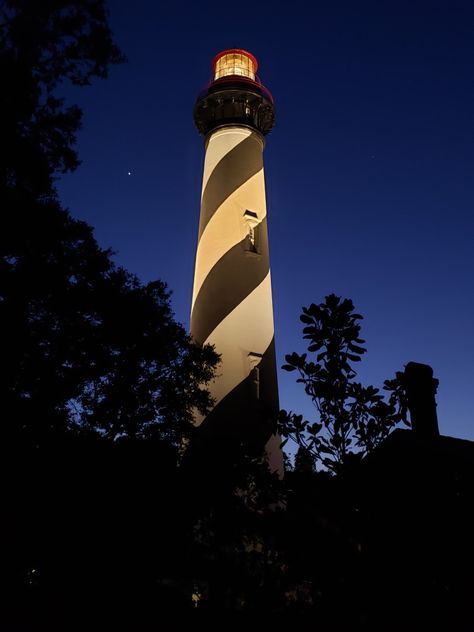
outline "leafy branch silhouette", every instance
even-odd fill
[[[326,296],[324,302],[304,307],[300,319],[304,325],[303,338],[308,341],[307,353],[299,354],[294,352],[285,356],[284,370],[298,373],[297,382],[303,384],[306,393],[311,399],[317,411],[318,420],[311,423],[298,414],[281,410],[279,417],[279,431],[285,445],[290,438],[314,459],[315,464],[319,464],[332,473],[338,473],[355,460],[359,460],[383,441],[397,424],[402,422],[408,425],[406,420],[407,406],[399,374],[393,379],[384,381],[384,389],[390,393],[387,401],[377,387],[365,386],[355,380],[357,374],[352,364],[359,362],[366,349],[360,334],[362,316],[355,312],[352,300],[331,294]]]

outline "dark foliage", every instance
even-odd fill
[[[156,611],[169,618],[187,607],[189,594],[184,561],[189,549],[182,484],[174,453],[167,443],[155,440],[139,441],[124,439],[113,442],[94,437],[66,437],[37,446],[13,445],[0,447],[1,462],[15,477],[15,487],[9,486],[2,500],[4,546],[2,552],[0,626],[1,630],[82,630],[88,627],[106,629],[142,629],[141,625],[156,621]]]
[[[160,435],[177,444],[181,434],[191,427],[192,407],[205,411],[211,400],[202,386],[210,379],[217,357],[210,348],[201,349],[192,344],[183,327],[174,321],[165,284],[158,281],[142,285],[134,275],[112,265],[109,252],[99,248],[88,225],[73,219],[54,202],[17,208],[7,216],[0,239],[0,309],[2,348],[1,362],[3,378],[0,387],[4,409],[3,432],[10,434],[27,433],[35,440],[66,430],[97,432],[110,439],[123,435],[134,437]]]
[[[284,505],[284,484],[277,474],[270,472],[265,454],[260,450],[236,442],[231,438],[215,437],[206,441],[192,458],[184,460],[184,474],[192,489],[189,499],[189,514],[192,526],[193,546],[193,556],[190,567],[204,601],[199,605],[211,613],[224,612],[246,613],[263,611],[278,600],[278,554],[273,533]]]
[[[122,440],[111,442],[95,437],[69,437],[45,446],[1,449],[1,463],[16,476],[16,488],[8,487],[3,499],[5,548],[1,578],[4,603],[0,611],[5,630],[81,630],[91,618],[105,629],[148,630],[166,623],[166,629],[181,629],[187,622],[220,628],[224,617],[227,628],[262,619],[278,628],[285,623],[299,630],[387,630],[437,628],[470,630],[473,548],[472,540],[474,479],[472,469],[473,445],[456,439],[418,440],[411,431],[396,430],[382,446],[348,472],[336,476],[304,469],[288,473],[285,480],[285,503],[271,507],[276,482],[244,456],[221,452],[197,473],[176,468],[174,455],[166,442]]]
[[[182,326],[174,321],[165,284],[159,281],[143,285],[135,276],[113,264],[110,253],[97,246],[90,226],[71,217],[58,203],[53,185],[55,175],[78,166],[74,143],[81,113],[76,106],[67,108],[55,92],[64,80],[83,86],[95,77],[106,77],[108,66],[124,59],[113,41],[103,0],[5,0],[0,7],[0,61],[4,86],[0,100],[0,127],[3,140],[0,151],[0,201],[4,219],[0,239],[1,398],[4,411],[2,429],[5,436],[39,441],[65,431],[95,432],[106,438],[158,436],[169,439],[176,447],[191,427],[193,407],[205,412],[211,401],[203,387],[210,378],[218,357],[209,348],[201,349],[193,345]]]
[[[309,341],[308,350],[312,355],[310,360],[307,353],[301,354],[293,353],[286,356],[285,370],[299,372],[298,382],[303,384],[318,413],[318,421],[311,423],[299,415],[284,410],[280,412],[279,431],[285,442],[290,437],[304,450],[311,454],[316,461],[335,474],[372,450],[384,440],[395,426],[406,419],[406,407],[402,391],[396,379],[385,382],[385,389],[392,392],[387,403],[378,389],[372,386],[366,387],[355,381],[356,373],[353,366],[367,350],[362,346],[365,341],[360,338],[360,314],[355,313],[351,299],[342,299],[333,294],[326,297],[323,303],[304,308],[300,319],[304,323],[303,338]]]
[[[86,85],[95,77],[107,77],[108,65],[124,60],[123,56],[113,41],[103,0],[4,0],[0,6],[0,73],[3,81],[0,99],[0,192],[12,187],[36,195],[51,195],[54,175],[77,168],[78,160],[74,145],[82,114],[77,105],[67,106],[56,94],[56,88],[66,80],[78,85]]]

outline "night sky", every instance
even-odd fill
[[[203,143],[193,125],[192,111],[196,96],[211,77],[211,60],[218,51],[232,47],[246,48],[258,58],[260,78],[274,95],[277,117],[275,128],[267,138],[265,160],[277,355],[280,367],[286,353],[304,350],[299,317],[302,305],[321,302],[329,292],[351,298],[364,317],[362,333],[369,349],[357,372],[362,383],[380,386],[411,360],[430,364],[439,380],[438,411],[441,433],[474,440],[474,327],[473,254],[474,232],[474,4],[470,1],[300,2],[170,2],[109,0],[111,25],[129,63],[113,68],[108,79],[80,89],[65,88],[67,97],[84,108],[84,122],[78,143],[82,167],[59,181],[60,196],[73,215],[94,225],[100,246],[113,248],[116,261],[146,281],[159,278],[169,283],[176,318],[188,328],[204,153]],[[312,416],[312,406],[293,375],[279,370],[280,406]]]

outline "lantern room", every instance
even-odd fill
[[[241,49],[228,49],[219,53],[214,59],[212,65],[214,75],[213,79],[216,80],[229,76],[241,76],[255,81],[258,64],[256,58],[250,53]]]

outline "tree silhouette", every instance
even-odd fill
[[[59,173],[76,168],[75,135],[80,126],[81,112],[77,106],[66,106],[56,92],[64,81],[86,86],[94,77],[106,77],[109,64],[123,61],[123,56],[113,41],[103,0],[5,0],[0,7],[0,64],[3,82],[0,104],[0,206],[4,214],[0,241],[1,398],[4,415],[3,432],[12,437],[27,436],[36,442],[41,438],[67,431],[95,432],[106,438],[160,436],[177,445],[179,435],[190,430],[193,406],[205,413],[211,400],[204,387],[211,377],[218,357],[210,348],[201,349],[193,345],[182,326],[174,321],[165,284],[160,281],[143,284],[132,274],[112,264],[111,253],[98,247],[90,226],[71,217],[58,202],[53,180]]]
[[[192,419],[195,407],[204,414],[212,402],[206,387],[219,358],[210,347],[197,347],[173,317],[167,285],[160,281],[143,284],[136,276],[112,263],[111,251],[100,248],[89,225],[74,218],[61,207],[54,185],[57,175],[78,166],[74,138],[80,125],[81,111],[77,106],[67,106],[57,94],[65,80],[82,86],[95,77],[106,77],[108,66],[124,59],[112,40],[103,0],[6,0],[0,4],[0,64],[2,80],[0,95],[0,207],[3,215],[0,236],[0,344],[1,460],[9,477],[4,496],[4,570],[0,582],[4,601],[0,618],[5,622],[3,607],[8,605],[13,629],[79,629],[78,612],[87,620],[99,610],[109,628],[123,603],[134,622],[141,611],[146,618],[158,604],[172,608],[164,580],[186,564],[183,559],[191,540],[186,536],[184,493],[177,462],[184,436],[193,431]],[[148,610],[140,606],[146,594]]]
[[[193,406],[204,412],[210,404],[209,396],[202,386],[211,378],[217,355],[209,348],[199,349],[190,340],[183,327],[174,320],[165,283],[158,281],[143,285],[134,275],[112,264],[109,252],[99,248],[88,225],[72,218],[51,201],[7,217],[0,239],[0,309],[2,348],[1,364],[4,377],[1,383],[2,401],[6,411],[4,429],[10,433],[27,432],[36,437],[71,429],[84,432],[98,432],[105,437],[162,435],[177,443],[179,434],[191,425]]]
[[[109,64],[123,61],[124,57],[115,44],[107,20],[107,14],[103,0],[4,0],[0,7],[0,64],[2,83],[0,102],[0,192],[17,188],[17,194],[51,195],[54,191],[53,176],[77,168],[78,159],[74,146],[77,131],[80,127],[82,112],[76,105],[66,106],[63,99],[57,97],[56,90],[65,80],[77,85],[86,85],[95,77],[106,77]]]
[[[309,359],[307,353],[301,354],[293,353],[285,356],[286,364],[282,368],[287,371],[297,371],[299,375],[298,382],[303,384],[318,413],[319,421],[311,423],[300,415],[282,410],[279,419],[279,431],[285,442],[291,438],[317,461],[332,472],[337,473],[355,459],[359,458],[377,446],[397,424],[405,420],[406,410],[401,389],[396,378],[385,382],[385,389],[391,391],[389,399],[385,401],[379,390],[372,386],[365,387],[354,379],[357,375],[352,363],[359,362],[366,349],[362,346],[365,341],[360,338],[360,322],[362,316],[354,312],[354,305],[350,299],[342,299],[331,293],[320,305],[312,304],[303,310],[300,320],[304,323],[303,338],[309,341],[308,351],[316,355],[315,360]]]

